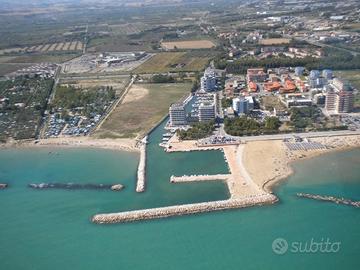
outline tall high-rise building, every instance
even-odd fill
[[[326,95],[325,104],[325,109],[329,112],[335,112],[337,108],[337,98],[338,100],[337,94],[333,88],[331,88],[327,91]]]
[[[349,84],[338,79],[334,79],[332,85],[330,85],[326,95],[325,107],[328,112],[339,113],[348,113],[352,111],[353,109],[354,99],[354,95],[351,87]]]
[[[353,109],[354,100],[354,96],[352,91],[341,90],[338,94],[338,98],[337,111],[339,113],[348,113],[352,111]]]
[[[175,103],[171,105],[169,109],[170,121],[170,125],[173,126],[186,125],[187,123],[186,118],[186,114],[185,109],[183,104]]]

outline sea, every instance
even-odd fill
[[[182,153],[166,153],[158,146],[163,130],[164,123],[151,133],[147,152],[146,189],[145,193],[135,193],[137,165],[139,157],[138,153],[82,148],[50,148],[4,149],[0,151],[0,183],[8,183],[10,188],[0,191],[0,270],[36,269],[40,270],[87,269],[168,269],[360,269],[360,209],[343,205],[300,198],[295,195],[299,192],[336,196],[360,201],[360,149],[334,153],[294,163],[294,174],[276,186],[273,192],[281,199],[277,204],[240,209],[132,223],[105,225],[94,224],[90,221],[93,214],[226,199],[230,196],[227,187],[223,182],[170,184],[170,175],[227,173],[229,169],[221,151],[205,151]],[[126,188],[118,193],[108,190],[35,190],[28,187],[30,183],[51,183],[122,183]]]

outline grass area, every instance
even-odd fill
[[[57,53],[55,54],[31,54],[21,55],[17,57],[13,58],[12,58],[7,62],[12,63],[36,63],[47,62],[62,63],[71,59],[77,56],[79,56],[79,53]]]
[[[340,78],[342,78],[349,81],[354,88],[357,89],[355,97],[354,105],[356,108],[360,108],[360,70],[345,70],[341,71],[336,71],[335,74],[337,76]]]
[[[133,138],[146,133],[167,114],[170,104],[177,101],[187,93],[189,93],[192,85],[189,83],[174,83],[172,84],[137,84],[132,87],[123,101],[122,104],[118,105],[101,127],[95,134],[96,137],[105,138]]]
[[[211,53],[198,54],[190,52],[164,52],[156,55],[144,63],[134,70],[134,73],[159,73],[173,71],[200,71],[205,68],[209,61],[211,57]]]

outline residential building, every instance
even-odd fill
[[[295,75],[300,77],[301,76],[305,73],[304,72],[305,68],[303,67],[295,67]]]
[[[267,77],[267,75],[262,68],[256,68],[252,69],[248,69],[247,72],[247,81],[250,82],[262,82],[266,81]]]
[[[326,94],[325,109],[330,113],[348,113],[352,111],[353,109],[354,100],[354,96],[351,86],[346,83],[338,79],[334,79],[332,86],[331,84]]]
[[[242,98],[237,98],[233,99],[233,110],[238,114],[247,114],[249,111],[249,102],[246,98],[240,97]]]
[[[215,119],[215,103],[211,102],[204,102],[200,104],[199,109],[199,121],[202,122],[207,122]]]
[[[170,121],[170,125],[173,126],[186,125],[187,123],[186,118],[186,114],[184,105],[179,103],[175,103],[171,105],[169,109]]]
[[[326,111],[331,112],[336,112],[337,106],[337,98],[338,100],[337,94],[335,90],[336,89],[331,88],[327,91],[326,96],[325,103],[325,107]]]
[[[354,98],[353,91],[341,90],[338,95],[338,99],[337,110],[338,113],[348,113],[352,111],[353,110]]]
[[[217,87],[217,83],[216,74],[214,70],[210,68],[209,68],[207,69],[206,69],[202,78],[201,79],[201,90],[205,92],[210,92],[215,91]]]
[[[333,76],[333,74],[332,70],[326,69],[325,68],[322,72],[322,76],[327,80],[332,80]]]

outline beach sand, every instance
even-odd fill
[[[244,150],[243,161],[247,171],[254,182],[260,187],[269,192],[271,191],[271,187],[287,177],[292,174],[291,163],[298,160],[309,158],[335,151],[347,150],[353,148],[360,147],[360,135],[356,135],[352,136],[338,136],[326,137],[312,138],[311,141],[321,143],[327,147],[327,149],[322,149],[303,151],[292,151],[288,150],[281,140],[247,142]]]
[[[5,144],[1,145],[4,148],[15,148],[38,147],[69,147],[74,148],[78,147],[91,148],[96,148],[125,151],[136,152],[140,151],[137,145],[137,141],[133,139],[97,139],[90,137],[62,137],[60,138],[54,138],[42,139],[36,142],[32,140],[26,141],[10,141]]]

